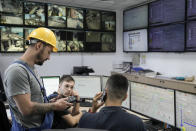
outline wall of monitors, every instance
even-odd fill
[[[123,15],[124,25],[123,23],[124,44],[123,42],[124,48],[124,52],[145,52],[143,51],[150,52],[196,52],[196,43],[195,45],[196,37],[196,0],[157,0],[152,2],[129,9],[124,10]],[[130,33],[139,32],[142,30],[146,30],[146,34],[144,38],[140,39],[139,44],[134,44],[139,37],[133,37],[133,35],[129,35]],[[143,48],[146,43],[147,47],[146,50]],[[141,47],[141,43],[143,43],[143,47]]]
[[[11,52],[23,52],[27,49],[27,45],[25,45],[25,40],[32,30],[39,27],[46,27],[51,29],[55,33],[57,40],[57,44],[58,52],[116,52],[116,12],[107,11],[90,9],[72,7],[64,5],[59,5],[48,3],[29,2],[25,1],[17,0],[1,0],[0,5],[0,52],[4,53]]]

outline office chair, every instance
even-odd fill
[[[3,102],[1,100],[0,102],[0,131],[10,131],[11,125],[8,119],[5,106]]]

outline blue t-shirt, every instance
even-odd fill
[[[101,129],[105,129],[113,131],[145,131],[144,125],[141,119],[138,117],[129,113],[128,113],[120,107],[114,106],[107,106],[109,107],[104,107],[97,113],[85,113],[81,118],[79,122],[78,127],[83,128]]]

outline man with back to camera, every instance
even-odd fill
[[[54,114],[54,119],[52,128],[55,129],[64,129],[73,127],[78,123],[80,118],[82,115],[83,114],[79,111],[80,105],[80,104],[76,102],[76,103],[74,102],[73,108],[68,110],[60,111],[55,111]],[[75,81],[74,80],[70,75],[63,75],[60,79],[59,83],[59,87],[58,92],[55,92],[48,97],[51,101],[54,101],[62,97],[64,97],[75,96],[77,101],[81,100],[80,99],[79,96],[77,92],[73,90],[74,88]]]
[[[27,39],[28,41],[29,47],[21,57],[7,68],[5,72],[4,82],[5,86],[5,92],[7,97],[11,112],[12,120],[12,131],[22,131],[26,130],[33,131],[39,131],[43,129],[47,129],[51,128],[53,119],[53,110],[64,110],[73,104],[67,102],[65,98],[60,99],[53,103],[48,103],[48,99],[45,95],[45,89],[42,87],[34,70],[34,65],[41,65],[50,58],[50,53],[53,51],[57,51],[56,44],[56,38],[54,34],[51,30],[46,28],[41,27],[36,29],[31,32]]]
[[[85,113],[81,118],[77,127],[84,128],[105,129],[113,131],[145,131],[144,125],[141,119],[138,117],[132,114],[128,113],[124,110],[121,107],[123,101],[127,98],[128,82],[127,78],[121,75],[117,74],[110,76],[108,80],[107,81],[105,90],[106,96],[105,105],[97,114],[96,112],[99,107],[103,105],[103,102],[98,102],[101,98],[104,93],[97,93],[93,99],[93,104],[91,109],[90,107],[90,113]]]

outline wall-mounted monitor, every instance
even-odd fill
[[[29,35],[35,28],[24,28],[24,41],[25,42],[26,39],[27,41],[27,38]],[[28,47],[29,46],[24,43],[24,46],[25,50],[28,48]]]
[[[101,37],[102,47],[101,51],[106,52],[111,52],[116,50],[115,34],[115,33],[104,32],[106,33],[101,33]]]
[[[3,26],[0,28],[1,32],[1,52],[23,52],[24,50],[23,32],[23,28],[17,27],[7,27]]]
[[[101,33],[99,32],[95,32],[90,31],[86,32],[86,40],[85,51],[90,52],[94,52],[101,51]]]
[[[148,51],[147,40],[148,42],[147,37],[147,29],[140,29],[142,30],[138,30],[128,31],[123,33],[124,43],[123,42],[124,51],[127,52],[144,51]]]
[[[42,82],[44,87],[46,91],[46,95],[48,96],[52,94],[53,93],[58,91],[59,85],[60,76],[41,76]]]
[[[83,18],[84,13],[83,9],[75,8],[68,8],[67,15],[68,13],[67,20],[67,27],[70,28],[83,29],[83,20],[84,16]]]
[[[151,86],[149,85],[132,82],[131,83],[131,110],[142,114],[155,119],[169,124],[173,126],[175,126],[175,111],[174,106],[175,108],[174,99],[174,91],[169,89],[160,88],[155,86]]]
[[[64,6],[49,4],[48,5],[48,26],[55,27],[66,27],[66,7]]]
[[[101,92],[101,80],[100,76],[71,76],[73,77],[75,81],[75,85],[74,88],[78,93],[81,98],[92,98],[97,94],[95,93]]]
[[[158,27],[154,27],[149,29],[149,51],[156,52],[156,51],[165,52],[180,52],[184,51],[185,45],[184,31],[185,32],[184,24],[175,24],[173,25],[164,26]]]
[[[196,95],[185,93],[177,91],[176,92],[176,113],[177,127],[180,128],[183,126],[188,131],[195,131],[196,129],[196,109],[195,111],[196,107]]]
[[[67,51],[76,52],[85,50],[84,49],[84,32],[82,31],[67,31]]]
[[[148,6],[146,5],[144,6],[142,6],[135,8],[127,10],[124,11],[123,18],[123,29],[125,30],[129,30],[139,28],[146,28],[148,25]]]
[[[23,23],[23,14],[22,16],[23,10],[23,4],[21,0],[1,0],[0,3],[0,22],[3,24],[18,24],[22,25]]]
[[[187,0],[187,15],[188,19],[195,19],[196,17],[196,1],[194,0]]]
[[[67,51],[66,44],[67,42],[66,41],[67,37],[66,32],[67,34],[66,30],[54,29],[53,30],[53,31],[55,34],[57,41],[57,46],[58,52],[63,52]]]
[[[186,33],[187,31],[186,36],[186,51],[196,51],[196,42],[195,44],[196,38],[196,21],[191,21],[187,23]]]
[[[149,8],[149,25],[158,25],[162,24],[171,23],[175,22],[184,21],[185,17],[185,0],[159,0],[152,3],[150,3]]]
[[[102,12],[102,29],[105,30],[115,31],[116,27],[116,17],[115,13],[107,12]]]
[[[42,3],[26,2],[24,2],[24,9],[25,21],[25,25],[30,25],[41,26],[45,26],[45,5]]]
[[[101,28],[101,18],[100,11],[92,10],[87,9],[86,12],[86,23],[87,29],[91,29],[98,30]]]

